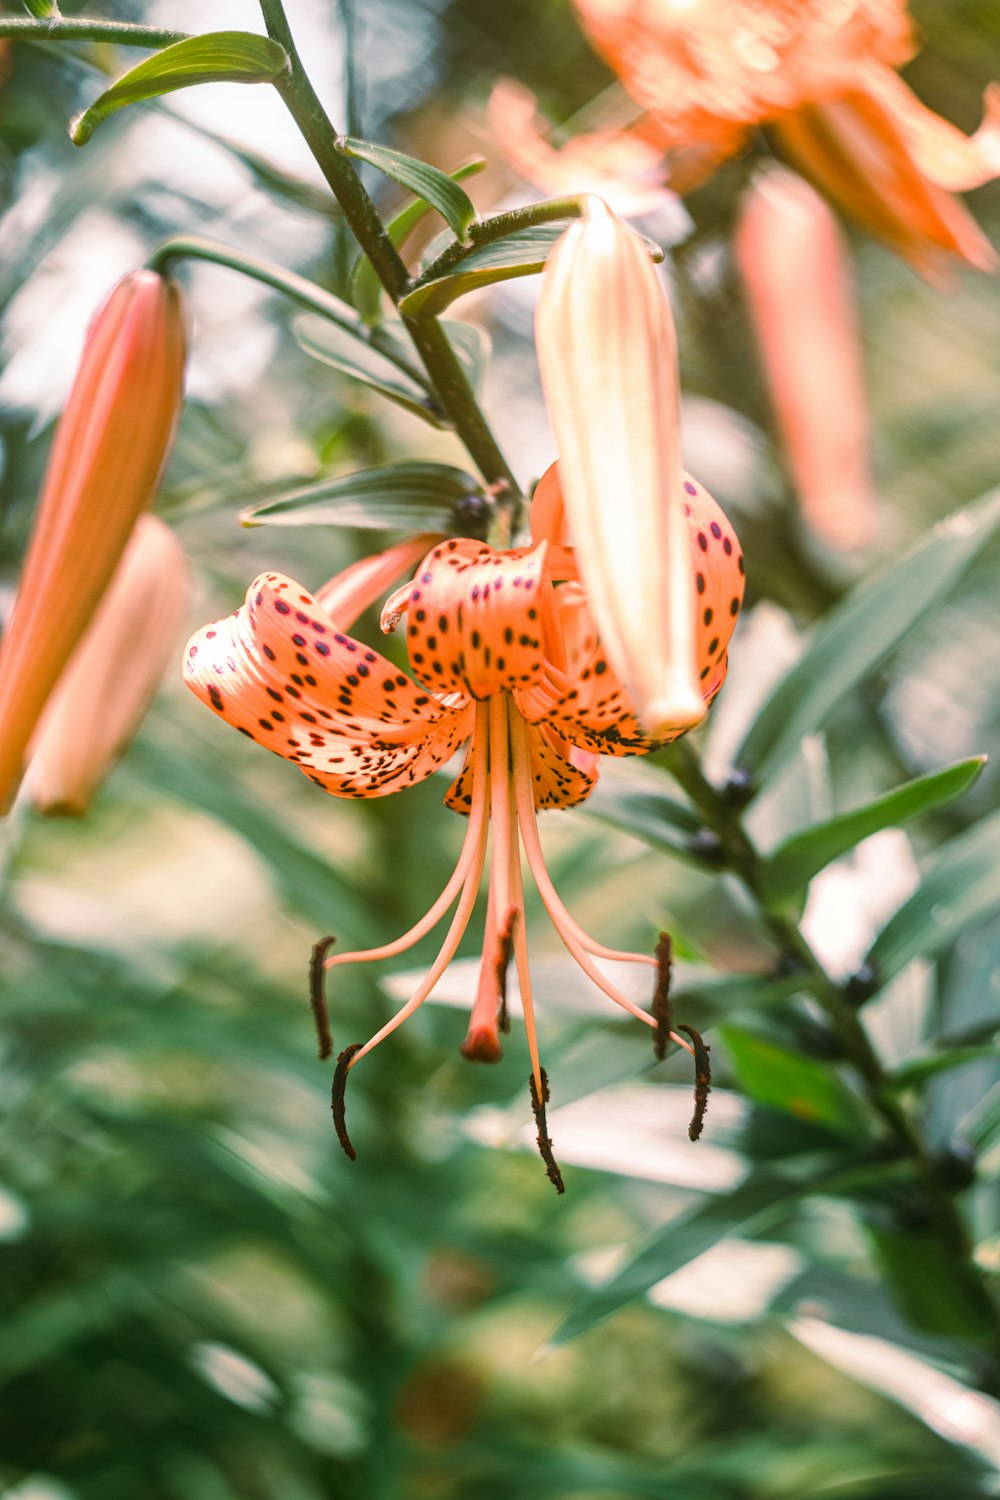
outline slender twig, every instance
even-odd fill
[[[149,49],[158,49],[188,39],[189,33],[105,20],[85,19],[57,19],[9,18],[5,17],[0,20],[0,38],[46,41],[77,40],[82,39]]]
[[[415,286],[436,280],[468,257],[472,250],[484,247],[523,229],[582,216],[585,195],[576,195],[542,202],[474,221],[467,230],[467,244],[455,239],[436,259],[425,266]]]
[[[339,146],[340,139],[306,74],[280,0],[259,0],[268,34],[283,46],[290,59],[289,69],[274,82],[342,209],[344,217],[390,298],[397,305],[410,287],[408,271],[391,240],[357,172]],[[508,512],[519,511],[522,499],[517,483],[479,406],[463,368],[440,324],[433,318],[404,320],[417,352],[430,377],[439,402],[486,481],[504,495]]]

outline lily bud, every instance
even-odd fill
[[[629,694],[640,723],[654,739],[696,725],[705,714],[696,665],[696,605],[688,531],[682,508],[679,442],[679,380],[673,319],[662,286],[641,240],[598,199],[591,198],[584,214],[559,240],[547,264],[536,317],[536,342],[545,398],[559,452],[560,477],[570,536],[604,650]]]
[[[190,573],[184,553],[172,530],[154,516],[141,517],[87,630],[49,699],[35,735],[25,785],[33,804],[44,813],[84,813],[101,782],[134,735],[179,644],[189,601]]]
[[[735,253],[757,335],[763,367],[796,490],[809,523],[831,545],[844,550],[861,546],[870,540],[874,518],[868,413],[856,309],[842,236],[827,204],[804,180],[785,170],[771,170],[760,177],[746,198],[735,240]]]
[[[8,805],[20,776],[24,752],[51,691],[101,599],[141,512],[150,504],[170,447],[181,406],[186,344],[183,311],[177,286],[154,272],[141,269],[119,281],[88,331],[81,363],[55,437],[12,619],[0,647],[0,810]]]

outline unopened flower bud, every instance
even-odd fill
[[[761,176],[747,196],[735,240],[735,252],[757,336],[763,366],[795,489],[810,525],[832,546],[847,550],[870,541],[874,518],[868,413],[855,302],[842,235],[827,204],[804,180],[785,170],[772,170]]]
[[[12,618],[0,648],[0,810],[8,805],[20,777],[25,750],[49,696],[106,589],[139,516],[151,502],[170,447],[181,405],[186,345],[183,311],[177,286],[153,271],[139,270],[119,281],[88,332],[80,366],[56,434]]]
[[[659,278],[640,239],[598,199],[588,199],[586,215],[565,232],[548,260],[536,317],[536,339],[544,393],[559,452],[560,477],[570,537],[604,650],[628,691],[640,722],[653,738],[696,725],[706,713],[696,667],[696,604],[688,531],[680,501],[679,382],[673,318]]]
[[[45,813],[84,813],[101,782],[134,735],[179,644],[190,594],[190,573],[183,550],[170,528],[153,516],[142,516],[93,618],[48,701],[34,739],[25,784],[33,804]]]

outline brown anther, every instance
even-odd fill
[[[540,1073],[542,1092],[540,1099],[533,1074],[529,1078],[531,1105],[537,1129],[537,1146],[550,1180],[560,1195],[566,1191],[560,1169],[553,1155],[553,1143],[548,1135],[545,1108],[550,1096],[546,1071],[541,1068]]]
[[[653,1036],[654,1055],[657,1061],[662,1061],[666,1055],[672,1026],[670,997],[672,954],[672,943],[669,933],[661,932],[655,949],[656,969],[656,979],[651,1009],[651,1013],[657,1023]]]
[[[310,1001],[318,1042],[320,1059],[325,1060],[333,1053],[333,1040],[325,995],[324,977],[326,955],[336,941],[335,936],[327,936],[317,941],[312,948],[309,967],[309,985]]]
[[[688,1132],[691,1141],[697,1141],[701,1134],[712,1080],[711,1076],[710,1049],[704,1042],[699,1032],[687,1025],[680,1025],[675,1029],[686,1034],[693,1044],[696,1075],[694,1092],[695,1106]]]
[[[337,1060],[332,1087],[331,1108],[338,1140],[345,1153],[353,1162],[356,1158],[356,1153],[347,1131],[345,1112],[345,1093],[347,1077],[353,1057],[362,1049],[363,1044],[351,1044],[341,1052]]]

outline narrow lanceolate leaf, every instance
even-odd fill
[[[436,316],[459,297],[494,283],[538,273],[542,270],[553,247],[566,229],[566,223],[536,225],[517,231],[503,239],[471,251],[458,262],[455,269],[442,276],[429,275],[428,279],[418,282],[399,304],[399,310],[407,317]]]
[[[86,144],[99,124],[125,106],[199,84],[215,82],[257,83],[273,81],[288,67],[288,58],[283,48],[268,37],[239,31],[224,31],[188,38],[155,53],[122,76],[70,124],[70,137],[78,147]]]
[[[455,467],[427,462],[417,462],[384,466],[330,478],[248,508],[239,513],[244,526],[270,525],[293,526],[318,525],[348,526],[366,529],[453,533],[456,529],[456,505],[470,497],[482,497],[482,486],[475,478]]]
[[[821,727],[844,696],[874,670],[933,606],[945,597],[1000,525],[1000,489],[941,522],[895,565],[861,584],[820,624],[803,656],[772,694],[750,728],[737,755],[737,764],[760,787],[774,775],[803,737]]]
[[[756,1173],[730,1193],[701,1201],[697,1206],[656,1233],[637,1256],[610,1281],[583,1296],[570,1311],[549,1342],[555,1347],[569,1342],[632,1301],[645,1295],[656,1283],[682,1268],[726,1237],[755,1229],[769,1214],[776,1213],[803,1190],[803,1182],[771,1173]]]
[[[696,841],[703,828],[701,817],[688,804],[651,788],[631,787],[618,783],[618,778],[608,777],[600,782],[596,792],[585,808],[586,813],[616,829],[639,838],[651,848],[674,855],[692,858],[699,864],[712,863],[708,850],[700,851]]]
[[[427,163],[384,146],[351,138],[343,138],[339,144],[340,150],[353,158],[365,161],[409,190],[440,213],[459,240],[464,242],[470,225],[477,217],[473,203],[464,190],[454,178]]]
[[[358,256],[351,273],[350,284],[350,301],[368,323],[379,320],[382,286],[369,258],[363,253]],[[400,248],[430,210],[431,206],[424,198],[417,198],[386,223],[387,232],[395,247]],[[481,171],[487,165],[484,158],[476,158],[447,174],[454,182],[461,182]]]
[[[951,944],[969,927],[995,913],[1000,902],[1000,813],[994,814],[941,847],[925,869],[918,889],[882,930],[864,962],[874,967],[880,979],[885,981],[916,956],[932,957]]]
[[[864,1118],[856,1098],[832,1068],[817,1060],[787,1049],[747,1029],[725,1025],[722,1033],[742,1090],[753,1100],[766,1108],[779,1110],[812,1124],[822,1125],[846,1135],[857,1135],[864,1132]]]
[[[894,827],[945,805],[964,793],[978,777],[986,761],[983,755],[957,763],[945,769],[914,780],[865,805],[810,828],[788,840],[764,862],[760,874],[762,892],[769,905],[778,905],[797,896],[821,869],[871,835],[885,828]]]
[[[314,358],[361,382],[435,427],[442,427],[446,424],[429,391],[414,371],[404,368],[402,352],[395,358],[337,325],[316,316],[304,315],[292,321],[295,337],[303,350]]]

